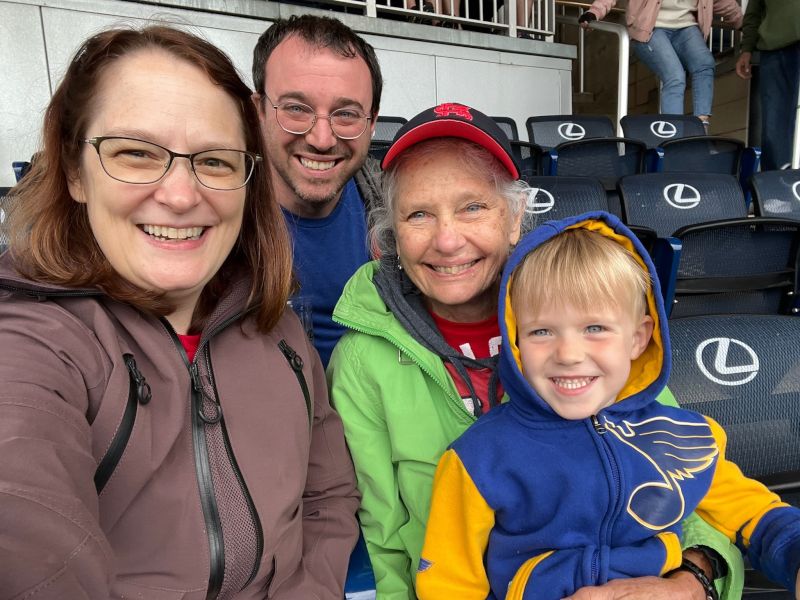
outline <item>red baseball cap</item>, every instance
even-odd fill
[[[447,137],[455,137],[462,138],[477,144],[487,150],[501,162],[515,180],[519,178],[519,168],[513,155],[510,143],[506,135],[492,119],[476,109],[457,103],[444,103],[421,112],[414,117],[399,130],[381,163],[382,170],[386,170],[398,156],[413,145],[429,139]]]

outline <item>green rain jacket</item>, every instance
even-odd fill
[[[434,473],[439,459],[449,445],[477,420],[466,408],[441,358],[411,337],[381,298],[372,281],[380,263],[373,261],[362,266],[348,282],[333,314],[333,319],[349,328],[335,348],[327,371],[331,401],[343,421],[346,438],[354,463],[362,498],[359,516],[376,581],[377,600],[416,600],[414,581],[424,539]],[[713,548],[727,561],[729,576],[717,582],[724,598],[732,600],[741,596],[743,572],[741,554],[727,539],[694,515],[684,524],[684,547],[700,544]],[[677,405],[672,395],[666,388],[657,399],[666,405]]]

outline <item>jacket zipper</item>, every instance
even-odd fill
[[[203,393],[196,362],[190,363],[183,347],[173,328],[166,319],[160,318],[162,323],[187,367],[191,381],[191,414],[196,473],[200,497],[209,544],[209,558],[210,562],[209,579],[206,600],[215,600],[221,589],[224,577],[225,557],[224,541],[219,513],[215,495],[206,442],[204,426],[221,422],[222,418],[222,409],[217,400],[218,395],[214,386],[216,415],[209,417],[203,412]],[[257,572],[263,547],[263,533],[254,505],[236,464],[226,434],[224,436],[230,464],[240,483],[243,495],[251,508],[257,533],[257,548],[261,550],[256,555],[255,564],[251,573],[250,582]],[[246,315],[250,310],[231,316],[209,332],[197,349],[197,356],[210,339],[230,324]]]
[[[406,356],[440,387],[441,387],[450,400],[462,414],[468,416],[471,422],[475,422],[478,419],[466,409],[462,400],[453,396],[447,386],[442,382],[427,368],[423,365],[421,361],[396,340],[388,336],[382,331],[377,331],[366,328],[342,321],[341,319],[333,318],[333,321],[357,332],[385,339],[396,347]]]
[[[601,524],[600,536],[598,542],[601,547],[608,537],[607,533],[613,522],[618,511],[618,506],[621,496],[621,485],[618,467],[614,456],[609,446],[604,440],[604,436],[607,432],[607,428],[601,423],[597,415],[591,415],[591,421],[593,429],[598,435],[610,467],[612,484],[611,497],[609,504],[609,509]],[[599,550],[594,553],[592,564],[592,578],[595,585],[599,584]]]
[[[101,493],[117,466],[125,450],[134,426],[138,404],[146,405],[151,400],[151,390],[145,379],[139,371],[134,358],[132,354],[126,353],[123,358],[129,373],[129,391],[127,403],[119,426],[105,454],[99,463],[94,476],[94,481],[97,493]]]
[[[313,411],[309,392],[306,380],[303,374],[303,360],[289,344],[282,338],[278,344],[279,348],[282,352],[294,372],[302,391],[305,401],[309,424],[309,429],[311,429],[313,422]]]
[[[261,522],[253,501],[234,456],[226,426],[224,421],[221,421],[222,433],[226,451],[232,469],[241,489],[248,508],[249,513],[256,530],[256,545],[255,560],[248,579],[242,587],[244,588],[252,582],[258,572],[260,565],[260,558],[263,552],[264,543]],[[213,371],[209,349],[205,354],[206,360],[206,367],[209,374],[216,401],[217,406],[220,406],[220,416],[221,414],[221,407],[215,381],[213,375]]]

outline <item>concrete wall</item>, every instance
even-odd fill
[[[0,0],[0,54],[3,58],[3,84],[0,88],[0,187],[14,184],[11,161],[28,159],[38,147],[43,112],[74,51],[83,39],[101,29],[120,24],[141,24],[148,20],[164,20],[190,27],[228,53],[247,82],[251,83],[250,68],[253,45],[272,19],[294,13],[319,12],[296,6],[258,0],[175,0],[171,3],[142,3],[113,0]],[[571,113],[571,60],[576,52],[570,46],[386,20],[347,14],[333,14],[360,33],[376,48],[385,80],[381,113],[409,118],[421,110],[443,101],[463,101],[489,114],[515,118],[522,133],[528,115]]]

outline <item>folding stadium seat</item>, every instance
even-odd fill
[[[739,465],[745,474],[760,480],[783,495],[786,500],[800,507],[800,343],[800,318],[780,315],[727,315],[699,316],[669,319],[673,361],[669,387],[681,405],[712,417],[724,427],[728,435],[727,456]]]
[[[385,154],[399,129],[408,121],[404,117],[385,116],[379,115],[375,124],[375,130],[370,143],[369,150],[369,155],[378,160],[381,160]]]
[[[653,149],[670,140],[696,136],[705,136],[706,134],[704,126],[698,117],[691,115],[663,114],[654,114],[650,115],[627,115],[621,119],[620,123],[623,133],[627,137],[639,140],[645,143],[648,149]]]
[[[599,210],[608,211],[608,203],[605,191],[598,179],[587,177],[537,176],[529,178],[528,183],[534,190],[529,198],[525,209],[527,215],[533,217],[537,224],[547,220],[554,220],[591,211]]]
[[[800,246],[800,222],[773,218],[747,218],[743,192],[734,178],[728,175],[685,173],[661,173],[622,178],[619,186],[625,220],[635,231],[652,229],[659,238],[652,251],[668,307],[674,316],[720,313],[796,313],[798,254]]]
[[[526,122],[529,142],[537,144],[547,150],[554,148],[561,143],[593,138],[607,138],[616,136],[611,120],[607,117],[603,116],[563,115],[529,117]]]
[[[771,315],[719,315],[671,319],[672,367],[669,387],[682,406],[712,417],[725,428],[728,440],[726,455],[748,475],[763,482],[790,504],[800,507],[800,343],[800,318]],[[792,599],[794,593],[774,591],[780,588],[749,569],[745,574],[745,598],[777,600]]]
[[[510,117],[506,117],[494,116],[496,117],[491,117],[495,122],[504,132],[510,141],[520,141],[516,121]]]
[[[8,242],[8,237],[6,231],[6,221],[8,210],[8,199],[11,188],[5,187],[0,187],[0,252],[2,252],[6,249]]]
[[[659,237],[668,237],[681,227],[714,220],[747,217],[747,209],[742,190],[735,178],[730,175],[676,172],[627,176],[621,179],[618,186],[622,203],[624,220],[627,224],[648,227],[654,230]]]
[[[793,170],[781,170],[761,172],[753,175],[750,181],[750,186],[753,194],[755,214],[761,216],[768,216],[788,218],[800,221],[800,169]]]

